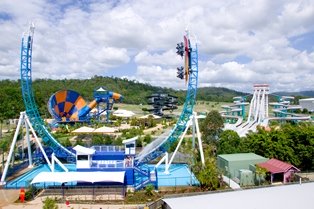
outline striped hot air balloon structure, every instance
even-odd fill
[[[84,99],[78,92],[71,90],[60,90],[51,96],[48,102],[48,109],[51,115],[55,118],[57,122],[74,122],[85,121],[89,120],[89,114],[92,109],[96,107],[98,103],[102,102],[106,102],[110,99],[113,99],[115,101],[122,99],[122,97],[120,94],[108,91],[100,97],[100,96],[95,97],[95,99],[88,104]]]

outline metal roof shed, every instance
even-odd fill
[[[255,165],[255,164],[267,161],[268,159],[256,154],[252,153],[237,153],[235,154],[226,154],[218,155],[218,159],[217,160],[218,166],[225,174],[226,175],[231,178],[239,178],[239,170],[244,169],[250,170],[250,165]]]
[[[294,166],[290,164],[273,158],[265,162],[256,164],[258,165],[258,166],[266,169],[271,175],[271,184],[277,176],[277,179],[281,179],[282,178],[283,183],[289,182],[292,176],[295,172],[299,172],[300,170]]]

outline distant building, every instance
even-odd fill
[[[300,98],[299,103],[303,110],[304,109],[306,108],[309,112],[314,112],[314,98],[308,98],[306,99],[301,99]]]

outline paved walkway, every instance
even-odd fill
[[[19,190],[8,190],[0,189],[0,208],[1,208],[6,205],[10,204],[17,200],[19,197]]]
[[[42,201],[43,201],[41,197],[39,197],[32,201],[23,204],[21,203],[13,203],[20,198],[19,197],[20,190],[2,189],[0,189],[0,209],[31,209],[42,209],[43,205]],[[112,205],[94,204],[96,205],[90,204],[71,204],[68,208],[65,204],[58,204],[59,208],[60,209],[62,208],[67,209],[73,208],[74,209],[137,209],[145,207],[142,205]],[[81,199],[84,197],[80,198]]]
[[[225,176],[223,176],[223,181],[229,185],[231,189],[232,188],[234,190],[241,189],[240,185],[236,183],[236,182],[229,178]]]
[[[135,209],[144,208],[144,206],[142,205],[115,205],[91,204],[71,204],[68,206],[65,204],[58,204],[58,208],[61,209]],[[34,200],[34,201],[27,203],[21,204],[23,203],[15,203],[2,207],[2,209],[42,209],[43,207],[43,203],[40,201],[42,200]]]

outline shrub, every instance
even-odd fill
[[[51,198],[47,197],[43,203],[44,203],[43,208],[44,209],[58,209],[58,205],[57,205],[55,200]]]

